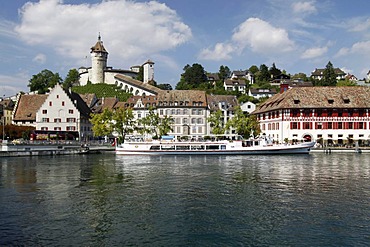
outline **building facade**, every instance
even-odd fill
[[[298,141],[315,140],[325,145],[346,145],[355,142],[362,144],[370,142],[370,88],[366,87],[304,87],[302,88],[292,88],[269,99],[257,107],[256,111],[251,113],[256,115],[260,123],[261,131],[275,141],[282,143],[286,141]]]
[[[52,131],[76,133],[79,140],[88,140],[92,137],[91,124],[89,120],[90,109],[79,95],[69,91],[65,91],[58,83],[50,92],[44,102],[36,113],[36,130],[45,131]]]

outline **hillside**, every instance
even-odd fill
[[[103,84],[87,84],[89,85],[81,86],[76,86],[72,87],[72,91],[80,94],[93,93],[99,98],[106,97],[116,97],[121,101],[127,101],[127,100],[132,94],[126,92],[120,88],[115,85]]]

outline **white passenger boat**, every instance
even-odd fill
[[[209,155],[262,155],[285,154],[308,154],[310,150],[315,144],[315,142],[305,142],[291,145],[287,144],[271,144],[264,138],[249,140],[243,140],[239,138],[235,140],[183,141],[178,141],[168,138],[166,139],[145,141],[142,139],[125,140],[125,142],[116,146],[116,154],[121,155],[202,155],[200,154]]]

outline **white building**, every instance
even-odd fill
[[[269,99],[257,107],[256,111],[251,113],[256,115],[260,123],[261,132],[265,134],[277,142],[284,142],[284,140],[294,141],[313,140],[322,140],[322,144],[333,145],[344,145],[356,141],[360,143],[370,142],[370,87],[297,87],[292,88]]]
[[[69,133],[77,139],[77,137],[81,140],[92,138],[91,124],[89,120],[90,109],[78,94],[66,91],[58,84],[50,91],[50,92],[41,106],[36,112],[36,119],[35,126],[37,131],[47,131],[50,133],[56,132],[63,133]]]

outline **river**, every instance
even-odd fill
[[[370,154],[333,154],[313,153],[309,155],[257,156],[171,156],[156,157],[118,156],[111,153],[88,155],[0,158],[0,246],[230,246],[370,246]]]

